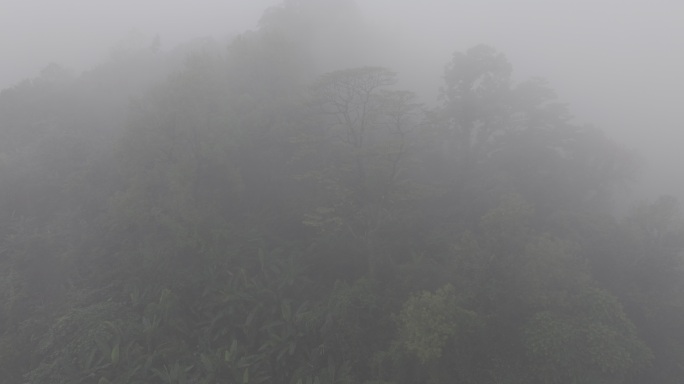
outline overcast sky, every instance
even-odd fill
[[[377,27],[390,42],[387,50],[414,59],[396,68],[400,72],[437,79],[451,53],[479,43],[490,44],[507,55],[519,79],[535,76],[545,77],[580,120],[594,123],[622,143],[639,149],[659,173],[651,181],[656,188],[684,196],[683,124],[684,56],[684,1],[667,0],[520,0],[357,0],[368,22]],[[51,61],[79,71],[85,69],[105,58],[114,44],[133,30],[148,36],[160,35],[164,48],[169,48],[192,37],[205,36],[223,37],[255,26],[263,9],[280,2],[272,0],[186,0],[0,0],[0,88],[8,87],[22,79],[34,76]]]

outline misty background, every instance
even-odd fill
[[[637,151],[641,157],[641,182],[630,191],[631,198],[651,197],[664,193],[684,197],[684,183],[680,176],[682,132],[680,91],[684,88],[684,26],[681,22],[684,4],[677,1],[658,1],[647,4],[639,1],[555,1],[529,0],[513,2],[504,0],[468,1],[427,0],[418,2],[406,0],[364,0],[357,3],[364,18],[363,36],[374,39],[366,58],[374,62],[340,63],[337,69],[353,65],[386,65],[399,72],[400,81],[408,88],[416,90],[427,103],[435,100],[441,79],[434,75],[442,72],[452,53],[482,43],[490,45],[507,55],[514,68],[514,79],[545,77],[579,122],[596,125],[621,145]],[[212,37],[222,41],[257,26],[263,10],[280,2],[272,0],[222,1],[205,0],[190,2],[149,0],[145,1],[19,1],[1,0],[0,5],[0,46],[3,52],[0,64],[0,89],[8,88],[24,79],[34,77],[50,63],[56,63],[78,73],[106,60],[116,46],[127,39],[151,39],[158,35],[162,50],[167,50],[197,37]],[[344,50],[344,42],[331,42],[329,58]]]
[[[673,2],[645,5],[623,2],[299,0],[253,1],[191,2],[22,1],[0,3],[0,286],[0,375],[3,383],[62,384],[154,384],[269,383],[280,384],[545,383],[682,384],[684,352],[684,217],[676,197],[684,198],[681,176],[679,93],[682,88],[681,5]]]

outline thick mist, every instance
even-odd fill
[[[264,9],[277,3],[273,0],[227,1],[202,0],[193,2],[148,0],[144,1],[104,1],[70,0],[57,2],[40,0],[28,2],[9,0],[1,0],[0,5],[0,45],[3,49],[3,59],[0,68],[0,88],[6,88],[23,79],[33,77],[51,61],[78,71],[85,70],[106,59],[117,44],[134,35],[149,39],[159,36],[163,49],[172,49],[177,45],[199,37],[211,37],[223,39],[255,27]]]
[[[5,2],[0,9],[0,309],[0,382],[43,384],[159,384],[268,383],[281,384],[548,383],[681,384],[684,371],[684,219],[677,196],[682,197],[679,96],[683,85],[682,5],[664,2],[647,6],[635,2],[449,1],[351,0],[68,2]]]
[[[368,0],[356,4],[363,20],[352,28],[345,26],[344,34],[335,34],[337,15],[319,15],[331,31],[329,38],[319,37],[321,67],[329,70],[364,64],[387,66],[399,72],[401,82],[430,102],[436,100],[441,82],[439,75],[453,52],[481,43],[489,44],[507,55],[514,66],[514,78],[521,80],[537,76],[547,79],[562,101],[566,101],[579,122],[595,125],[626,147],[635,149],[644,159],[640,185],[633,190],[636,197],[668,193],[684,196],[684,184],[677,175],[681,162],[679,145],[682,141],[679,95],[684,86],[684,77],[679,69],[684,67],[684,40],[676,37],[684,35],[679,15],[684,14],[684,6],[678,2],[664,1],[651,5],[633,1],[603,1],[598,3],[527,1],[518,2],[500,1],[477,2]],[[196,37],[210,36],[221,40],[257,26],[263,10],[278,3],[272,0],[219,2],[206,0],[192,3],[152,1],[104,3],[71,0],[59,2],[3,2],[0,14],[0,44],[3,48],[3,59],[0,68],[0,88],[9,87],[23,79],[35,76],[50,63],[54,62],[77,72],[87,69],[108,57],[116,45],[135,36],[146,41],[158,35],[162,48],[167,50]]]
[[[684,85],[684,76],[679,69],[684,65],[684,41],[676,37],[684,35],[684,28],[678,18],[684,11],[684,5],[676,2],[663,1],[651,6],[632,1],[623,2],[609,1],[594,3],[564,1],[558,2],[530,1],[515,2],[498,1],[453,3],[445,1],[420,2],[371,1],[362,3],[370,22],[381,27],[387,35],[393,50],[407,58],[403,63],[402,72],[410,73],[414,71],[421,82],[450,56],[446,52],[484,42],[506,53],[514,66],[514,75],[518,80],[538,76],[548,80],[579,121],[596,125],[625,146],[636,149],[644,158],[642,185],[635,190],[649,195],[667,193],[684,196],[684,182],[677,175],[682,159],[679,155],[679,145],[684,139],[681,132],[682,120],[678,112],[679,95]]]

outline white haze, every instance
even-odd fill
[[[166,0],[0,0],[0,88],[5,88],[25,78],[36,76],[49,63],[54,62],[71,69],[84,70],[107,58],[112,48],[123,39],[133,34],[149,37],[160,36],[162,48],[171,48],[192,38],[210,36],[221,38],[254,28],[264,9],[278,3],[274,0],[196,0],[190,1]]]
[[[680,168],[684,163],[681,147],[684,142],[682,107],[684,84],[684,2],[671,0],[650,1],[614,0],[519,0],[358,0],[358,5],[380,45],[371,56],[378,64],[390,66],[404,78],[403,85],[417,91],[428,100],[435,100],[443,67],[455,50],[462,50],[479,43],[486,43],[505,53],[513,65],[517,80],[539,75],[547,79],[580,122],[596,124],[617,141],[640,152],[646,161],[643,183],[636,191],[650,194],[669,193],[684,197],[684,180]],[[255,27],[262,11],[280,2],[272,0],[203,0],[199,1],[123,0],[0,0],[0,88],[5,88],[34,75],[52,61],[79,72],[106,58],[115,43],[134,30],[145,36],[160,35],[164,50],[197,36],[225,37]]]

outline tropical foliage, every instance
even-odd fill
[[[311,2],[289,2],[268,12],[259,30],[240,35],[225,49],[202,40],[184,49],[186,61],[149,47],[130,50],[80,76],[51,64],[40,76],[0,92],[0,375],[5,383],[272,383],[295,384],[358,383],[679,383],[684,375],[684,227],[674,197],[643,204],[621,219],[613,215],[611,196],[634,175],[632,156],[592,127],[578,126],[545,82],[535,79],[515,84],[505,55],[482,45],[455,54],[446,66],[440,105],[424,107],[413,92],[397,89],[398,74],[385,67],[363,66],[316,73],[317,47],[298,21]]]

